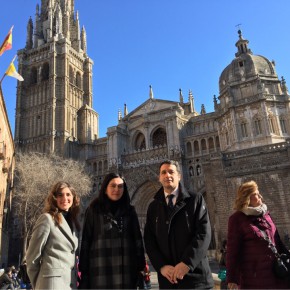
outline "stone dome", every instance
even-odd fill
[[[236,57],[223,71],[220,76],[219,81],[219,91],[221,92],[230,84],[234,84],[241,81],[245,81],[258,76],[265,78],[278,79],[275,68],[275,64],[267,59],[266,57],[258,55],[254,55],[248,47],[248,40],[243,39],[242,35],[239,29],[239,39],[236,44],[238,51],[235,55]]]

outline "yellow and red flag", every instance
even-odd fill
[[[0,48],[0,56],[7,50],[11,49],[12,47],[12,31],[14,26],[12,26],[9,31],[7,35]]]
[[[5,73],[5,75],[7,75],[15,78],[20,81],[24,81],[23,77],[17,72],[15,67],[14,65],[14,61],[16,57],[17,56],[15,56],[9,66]]]

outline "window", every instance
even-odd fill
[[[163,146],[167,144],[167,138],[165,130],[162,128],[158,128],[154,133],[152,139],[153,147],[159,146]]]
[[[186,146],[187,150],[187,154],[190,155],[192,155],[192,147],[190,142],[187,142]]]
[[[49,79],[49,65],[48,63],[44,63],[42,70],[42,80],[44,81]]]
[[[282,133],[287,133],[286,124],[284,118],[280,118],[280,125]]]
[[[270,133],[274,133],[274,125],[273,118],[269,118],[269,125]]]
[[[261,120],[257,119],[254,121],[255,131],[256,135],[261,135],[262,133]]]
[[[36,84],[37,82],[37,70],[35,67],[31,69],[30,79],[31,83],[32,84]]]
[[[247,126],[248,125],[244,122],[242,123],[241,124],[241,133],[243,138],[248,137]]]
[[[147,149],[146,148],[145,136],[141,133],[137,133],[139,134],[136,136],[134,148],[136,151],[139,150]]]

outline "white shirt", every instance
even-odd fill
[[[171,194],[175,196],[172,198],[173,205],[177,204],[176,203],[176,202],[178,195],[178,186],[172,193],[168,193],[164,191],[166,202],[168,204],[169,199],[166,197]]]

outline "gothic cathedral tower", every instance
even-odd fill
[[[92,70],[93,62],[87,55],[86,33],[84,27],[80,31],[78,12],[74,13],[74,0],[41,0],[41,8],[37,3],[34,25],[31,17],[28,21],[26,47],[18,52],[19,72],[24,77],[25,81],[18,84],[17,93],[15,130],[15,142],[17,150],[26,151],[35,151],[49,154],[54,153],[67,157],[79,158],[81,146],[93,143],[98,137],[98,115],[92,108]]]

